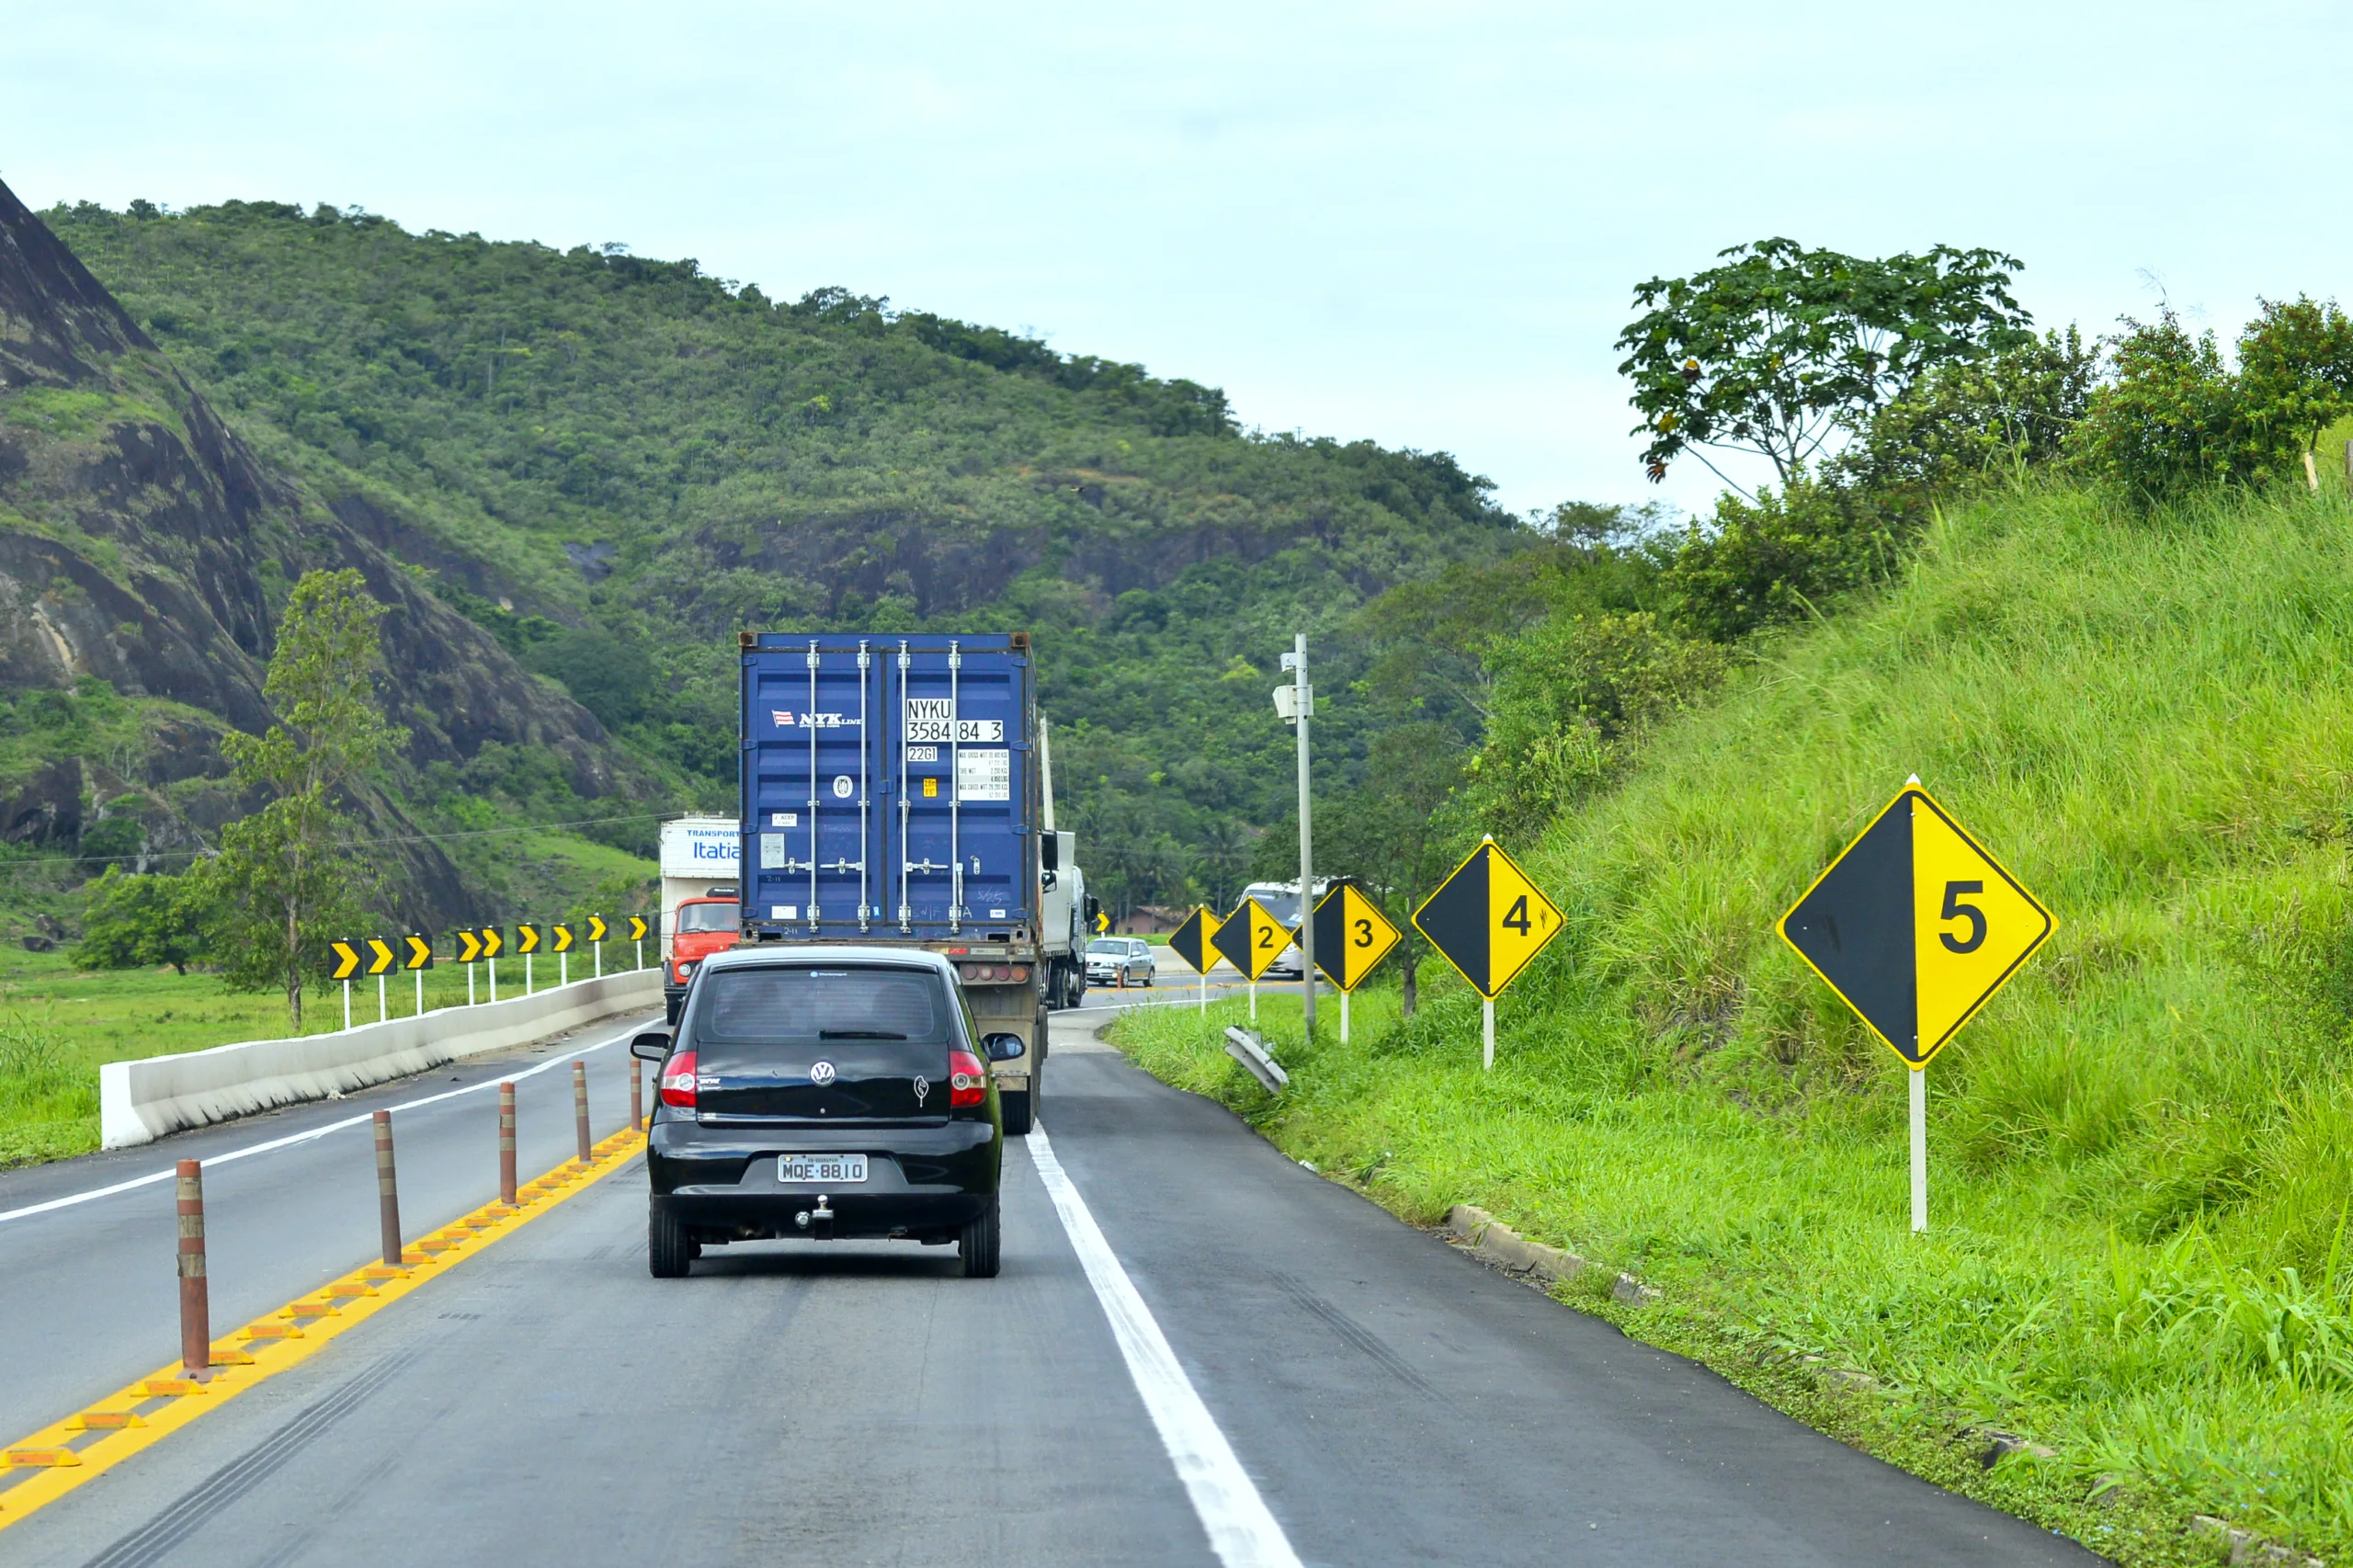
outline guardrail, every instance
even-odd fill
[[[137,1145],[176,1132],[289,1104],[320,1099],[425,1071],[447,1062],[526,1043],[611,1016],[660,1005],[661,971],[650,968],[618,972],[498,1002],[358,1026],[329,1034],[230,1044],[196,1051],[103,1064],[100,1069],[101,1146],[110,1149]]]

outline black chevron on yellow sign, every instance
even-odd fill
[[[586,937],[592,943],[600,943],[607,938],[608,928],[607,921],[600,915],[592,915],[586,918]]]
[[[458,947],[456,960],[462,964],[471,964],[476,961],[483,956],[483,943],[475,931],[470,928],[460,928],[454,934]]]
[[[434,964],[432,939],[429,934],[410,933],[402,938],[405,950],[403,960],[403,968],[413,971],[431,969]]]
[[[559,954],[568,952],[574,945],[574,934],[571,926],[566,923],[556,923],[550,927],[552,937],[551,949]]]
[[[505,949],[506,944],[499,927],[492,926],[481,928],[479,935],[482,944],[482,955],[484,959],[494,960]]]
[[[358,971],[362,961],[361,944],[352,939],[335,939],[327,943],[334,965],[331,978],[337,981],[347,981]]]
[[[646,921],[641,916],[633,915],[628,917],[629,925],[629,939],[634,941],[642,940],[648,933],[649,928]]]
[[[372,976],[383,975],[392,970],[396,963],[396,954],[392,947],[382,938],[366,938],[369,960],[366,972]]]
[[[518,953],[527,955],[534,953],[541,947],[541,932],[538,926],[530,924],[519,924],[516,928],[516,949]]]

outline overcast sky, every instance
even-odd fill
[[[2347,292],[2353,7],[2318,4],[1867,4],[1061,6],[436,5],[3,3],[0,20],[0,176],[30,203],[143,197],[176,207],[240,197],[362,206],[407,225],[683,256],[785,298],[830,283],[1223,386],[1248,424],[1452,452],[1519,510],[1574,497],[1707,506],[1714,482],[1686,461],[1660,492],[1643,483],[1612,344],[1640,278],[1699,269],[1722,246],[1772,233],[1868,255],[1947,243],[2004,248],[2027,262],[2017,292],[2042,322],[2101,328],[2166,296],[2193,318],[2234,330],[2260,295]]]

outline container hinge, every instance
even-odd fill
[[[928,873],[953,870],[953,863],[935,863],[926,859],[920,862],[906,862],[904,868],[907,871]]]
[[[787,873],[795,873],[806,870],[814,870],[819,869],[813,861],[804,862],[788,858],[782,864],[780,869]]]
[[[844,857],[828,866],[824,866],[819,869],[831,870],[839,875],[853,871],[864,871],[864,862],[848,862]]]

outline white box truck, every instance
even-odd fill
[[[733,895],[740,886],[741,826],[736,818],[717,816],[682,816],[661,824],[659,858],[662,881],[659,926],[662,955],[670,958],[676,928],[676,912],[681,902],[707,898],[722,892]]]

